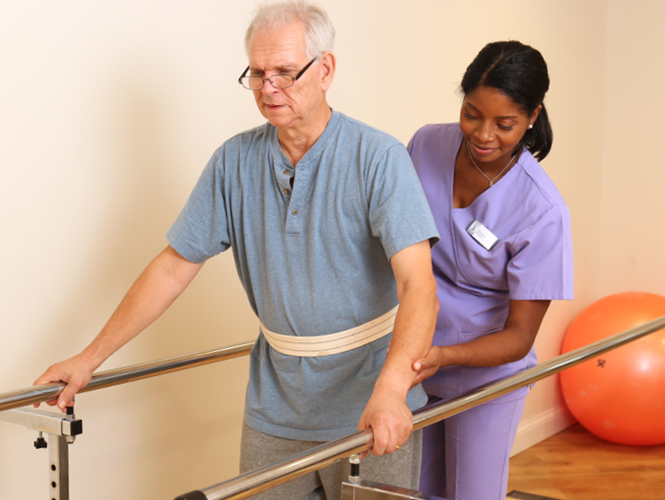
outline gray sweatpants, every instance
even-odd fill
[[[381,456],[368,455],[360,464],[360,478],[411,489],[417,489],[420,475],[420,467],[422,447],[422,429],[414,432],[406,443],[394,453]],[[350,470],[348,459],[343,459],[325,468],[311,473],[252,497],[253,500],[341,500],[341,482],[347,480]],[[273,436],[259,432],[243,424],[241,447],[240,470],[241,474],[288,458],[322,444],[322,442],[293,440]]]

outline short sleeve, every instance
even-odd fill
[[[574,299],[572,243],[569,212],[565,206],[554,205],[533,223],[518,234],[512,243],[513,255],[508,263],[507,270],[510,298],[514,300],[551,300]]]
[[[167,233],[167,239],[169,243],[178,253],[191,262],[200,263],[228,249],[231,245],[228,227],[226,205],[224,197],[222,154],[220,147],[215,153],[205,168],[182,211]]]
[[[403,145],[397,144],[388,148],[376,166],[370,170],[366,190],[369,207],[369,218],[372,234],[381,241],[388,259],[402,249],[428,239],[433,247],[440,239],[425,195],[410,158]]]

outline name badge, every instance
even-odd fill
[[[488,251],[492,249],[499,240],[497,236],[496,236],[488,229],[476,218],[466,229],[466,230],[474,239]]]

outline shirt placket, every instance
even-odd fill
[[[285,225],[285,230],[287,234],[298,235],[301,231],[301,221],[303,217],[302,208],[309,176],[307,165],[303,165],[299,164],[296,170],[289,166],[282,165],[280,174],[278,173],[279,184],[287,206]],[[296,174],[292,187],[289,180]]]

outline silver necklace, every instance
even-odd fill
[[[494,181],[504,173],[512,163],[517,153],[517,152],[512,156],[509,162],[501,171],[501,172],[492,179],[489,178],[479,167],[474,160],[471,154],[468,142],[465,141],[467,152],[470,159],[473,164],[476,168],[489,182],[489,187],[493,187]]]

